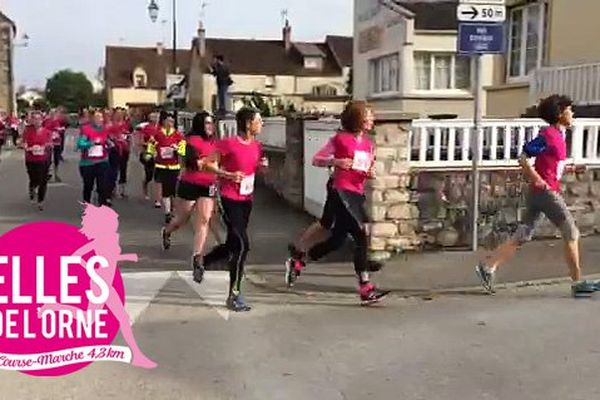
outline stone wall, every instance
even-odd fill
[[[299,209],[303,209],[304,201],[304,148],[303,144],[304,136],[304,120],[297,118],[288,118],[286,125],[286,149],[272,148],[265,146],[264,150],[269,160],[269,168],[267,174],[261,178],[263,184],[272,189],[292,206]]]

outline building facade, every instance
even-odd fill
[[[14,40],[16,33],[16,27],[13,21],[8,18],[7,16],[0,12],[0,110],[6,111],[10,113],[16,112],[16,101],[15,92],[13,56],[14,50]]]
[[[173,53],[171,49],[166,49],[160,43],[155,47],[136,47],[106,46],[105,75],[105,85],[107,93],[109,107],[153,107],[163,104],[166,99],[166,78],[172,67],[172,57]],[[177,50],[177,69],[182,75],[187,75],[190,61],[190,50]]]
[[[278,104],[284,108],[293,105],[296,110],[338,113],[349,98],[347,91],[348,82],[352,61],[352,37],[328,36],[324,42],[292,42],[291,27],[287,22],[282,31],[282,40],[263,40],[207,38],[205,29],[200,25],[197,36],[193,41],[190,71],[188,83],[188,105],[194,109],[202,109],[215,110],[217,89],[215,79],[210,72],[210,67],[214,57],[218,55],[223,56],[230,70],[233,84],[229,89],[229,110],[236,110],[243,105],[243,100],[257,93],[273,106]]]
[[[440,2],[414,2],[390,0],[355,0],[354,31],[354,98],[367,99],[380,111],[399,111],[417,114],[422,117],[445,115],[463,117],[473,117],[473,86],[474,70],[471,59],[457,54],[457,34],[456,1]],[[488,85],[492,82],[493,60],[490,56],[483,56],[483,82]]]
[[[508,49],[505,55],[495,57],[493,82],[487,89],[488,115],[492,117],[516,117],[524,114],[542,98],[553,93],[559,93],[571,96],[575,102],[578,116],[600,116],[600,42],[596,39],[598,31],[597,15],[600,11],[600,2],[587,0],[507,0],[508,12]]]

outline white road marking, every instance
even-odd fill
[[[174,276],[174,272],[168,271],[160,271],[158,272],[122,273],[126,296],[125,306],[132,323],[135,323],[144,311],[150,304],[172,276]]]
[[[225,271],[207,271],[204,276],[204,280],[201,285],[195,282],[194,283],[192,271],[178,271],[177,274],[201,297],[205,304],[213,308],[224,320],[228,321],[230,316],[230,311],[225,308],[225,304],[228,292],[229,284],[229,272]]]

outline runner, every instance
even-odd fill
[[[169,224],[172,219],[172,200],[176,193],[177,182],[181,168],[179,160],[179,156],[185,155],[186,142],[184,136],[174,128],[175,121],[173,115],[163,112],[160,118],[161,129],[148,144],[147,151],[154,157],[155,165],[155,172],[154,176],[156,197],[158,199],[162,199],[162,205],[165,216],[165,224]]]
[[[130,156],[130,146],[132,129],[130,125],[125,119],[125,115],[123,109],[117,109],[113,116],[113,122],[109,131],[109,135],[115,144],[116,156],[118,167],[117,171],[118,176],[119,192],[120,198],[127,198],[126,189],[128,165]],[[112,193],[116,184],[116,176],[115,180],[111,182],[111,186],[109,186],[109,193]]]
[[[359,285],[359,295],[363,305],[373,304],[379,301],[389,293],[377,289],[370,281],[369,273],[367,219],[364,207],[365,200],[364,187],[366,179],[374,177],[374,163],[373,146],[365,135],[373,126],[373,114],[365,102],[355,101],[347,105],[341,117],[342,130],[335,135],[326,149],[315,157],[314,164],[320,167],[334,166],[332,187],[328,194],[330,202],[325,211],[332,210],[333,216],[333,230],[330,238],[312,247],[306,252],[294,249],[291,259],[286,264],[286,281],[293,284],[305,264],[305,256],[315,262],[343,245],[349,233],[355,241],[354,258],[354,265]]]
[[[564,172],[575,172],[575,166],[566,166],[567,153],[566,132],[573,122],[572,100],[565,96],[553,95],[541,101],[538,107],[539,115],[549,126],[541,130],[538,137],[524,146],[524,153],[519,160],[523,172],[530,182],[525,215],[521,224],[512,238],[500,246],[476,267],[476,271],[486,291],[493,293],[495,276],[497,269],[515,255],[519,247],[532,239],[536,226],[543,214],[561,231],[565,246],[565,251],[572,281],[572,292],[575,297],[583,296],[595,292],[595,283],[581,280],[581,273],[579,249],[579,232],[574,219],[561,194],[561,179]],[[534,166],[530,164],[529,159],[535,157]]]
[[[106,109],[104,112],[105,129],[108,135],[108,150],[109,168],[106,175],[107,180],[105,185],[105,189],[107,194],[107,200],[109,205],[112,205],[112,201],[114,197],[119,173],[120,163],[119,149],[117,145],[117,140],[114,129],[115,125],[114,118],[117,113],[110,109]]]
[[[256,140],[256,136],[261,132],[263,124],[260,114],[256,111],[248,108],[243,108],[236,114],[238,136],[219,141],[213,154],[208,160],[205,168],[219,176],[219,182],[223,215],[227,228],[227,238],[225,243],[216,247],[204,257],[204,267],[210,271],[210,266],[220,261],[229,259],[230,279],[229,293],[226,305],[231,310],[237,312],[251,311],[251,307],[246,304],[241,294],[241,283],[244,271],[244,264],[249,251],[249,241],[247,229],[251,212],[255,178],[260,166],[266,167],[268,163],[267,158],[261,157],[262,151],[260,143]]]
[[[31,115],[31,119],[32,125],[28,126],[24,132],[23,139],[26,167],[29,178],[29,197],[32,202],[36,202],[36,191],[37,193],[37,207],[41,212],[44,207],[44,201],[46,196],[48,179],[48,171],[51,159],[52,139],[52,133],[47,129],[43,127],[43,117],[40,111],[34,111]]]
[[[0,154],[1,152],[3,147],[7,140],[7,132],[6,119],[6,114],[4,111],[0,111]]]
[[[46,129],[51,132],[52,138],[52,155],[54,170],[54,174],[55,182],[62,182],[58,174],[59,168],[60,163],[62,159],[61,152],[62,154],[62,136],[64,136],[64,128],[56,111],[55,110],[51,110],[48,116],[44,121],[43,124]]]
[[[91,203],[91,197],[95,186],[98,193],[98,202],[100,206],[105,205],[109,205],[107,197],[106,186],[107,180],[106,176],[109,168],[108,161],[108,135],[104,125],[103,115],[101,111],[97,111],[92,114],[92,120],[90,124],[83,125],[81,129],[81,134],[77,143],[77,149],[81,151],[80,171],[83,181],[83,200],[87,203]]]
[[[163,250],[168,250],[171,245],[171,235],[185,225],[193,214],[195,218],[193,252],[191,262],[196,282],[201,283],[204,275],[204,268],[202,264],[202,256],[211,223],[215,208],[216,182],[216,177],[214,173],[202,171],[206,159],[215,151],[214,135],[215,129],[212,116],[207,112],[201,112],[194,116],[190,133],[186,138],[187,143],[185,155],[185,169],[180,178],[177,189],[177,199],[175,205],[175,219],[167,226],[162,229],[161,233]],[[213,230],[213,235],[219,240],[218,228]]]
[[[16,149],[18,145],[19,132],[18,130],[19,124],[19,120],[16,115],[16,113],[12,113],[8,118],[7,123],[8,128],[10,131],[13,144],[13,145]]]
[[[149,114],[147,123],[139,124],[138,129],[140,132],[140,143],[141,147],[139,159],[144,168],[143,192],[145,200],[150,200],[148,187],[153,179],[155,168],[154,160],[151,154],[146,151],[148,144],[160,130],[159,122],[159,113],[153,112]],[[160,198],[157,198],[155,203],[160,209]]]

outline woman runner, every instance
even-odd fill
[[[113,121],[109,131],[109,135],[115,144],[116,160],[116,170],[112,172],[118,174],[119,193],[119,197],[126,198],[126,189],[128,165],[130,154],[130,143],[132,130],[130,125],[125,119],[124,111],[120,110],[116,110],[113,116]],[[109,188],[109,193],[113,193],[116,188],[116,176],[112,176],[111,186]]]
[[[47,129],[43,127],[43,117],[40,111],[34,111],[31,115],[31,119],[32,125],[28,126],[25,131],[23,137],[26,167],[29,178],[29,198],[34,203],[37,192],[37,205],[39,210],[42,211],[47,190],[48,174],[50,163],[52,144],[52,133]]]
[[[155,172],[154,176],[156,196],[157,199],[162,199],[162,204],[165,216],[165,224],[169,224],[172,219],[172,199],[176,193],[177,182],[181,168],[179,158],[185,154],[186,143],[183,134],[176,130],[174,126],[175,119],[171,114],[163,113],[160,120],[161,129],[148,144],[146,151],[154,157],[155,165]]]
[[[202,256],[207,237],[215,207],[216,184],[216,177],[214,173],[203,171],[206,160],[215,150],[213,117],[207,112],[202,112],[195,115],[193,119],[191,131],[186,139],[187,143],[185,154],[185,169],[180,178],[177,189],[177,197],[175,205],[175,219],[161,231],[162,246],[165,251],[171,247],[171,235],[185,225],[193,214],[195,218],[193,255],[191,264],[194,272],[194,280],[199,283],[203,281],[204,269],[202,262]],[[213,229],[213,234],[218,238],[217,229]]]
[[[103,114],[99,110],[93,113],[91,123],[81,127],[81,134],[77,142],[77,149],[81,152],[80,171],[83,181],[83,199],[85,203],[91,203],[91,197],[95,185],[98,193],[98,202],[100,206],[104,205],[108,205],[106,187],[108,167],[108,135],[104,125]]]
[[[144,178],[142,187],[145,200],[150,200],[148,187],[153,179],[155,168],[154,160],[151,154],[146,151],[148,144],[160,130],[159,121],[159,114],[155,112],[149,114],[147,123],[140,127],[140,142],[142,147],[140,153],[140,157],[139,159],[144,168]],[[160,198],[157,198],[155,205],[158,204],[158,208],[160,208]]]
[[[211,265],[219,261],[229,258],[230,280],[229,294],[226,305],[231,310],[237,312],[251,311],[251,307],[246,304],[241,294],[241,282],[244,270],[244,266],[249,250],[249,241],[247,229],[251,212],[255,178],[260,166],[265,166],[269,163],[262,155],[262,147],[255,137],[261,132],[263,124],[260,114],[256,111],[248,108],[243,108],[236,114],[238,136],[222,140],[217,143],[216,150],[206,163],[206,169],[218,175],[223,213],[223,217],[227,226],[227,236],[226,243],[216,247],[204,257],[205,268],[210,269]]]
[[[390,292],[379,291],[370,281],[369,272],[368,250],[367,219],[364,207],[365,200],[364,187],[365,181],[374,176],[374,163],[373,146],[364,133],[372,128],[373,120],[373,115],[365,102],[355,101],[348,104],[342,114],[341,121],[343,131],[337,133],[331,141],[330,154],[322,154],[314,160],[314,164],[321,167],[334,166],[332,189],[329,193],[330,206],[335,212],[332,234],[329,239],[312,247],[306,253],[298,250],[293,255],[288,265],[293,265],[297,269],[295,277],[299,275],[301,269],[305,264],[304,258],[307,254],[310,260],[316,261],[333,251],[339,249],[344,243],[348,234],[352,236],[355,244],[354,255],[354,265],[359,285],[359,295],[363,305],[373,304],[379,301]],[[285,279],[289,284],[288,272]]]

